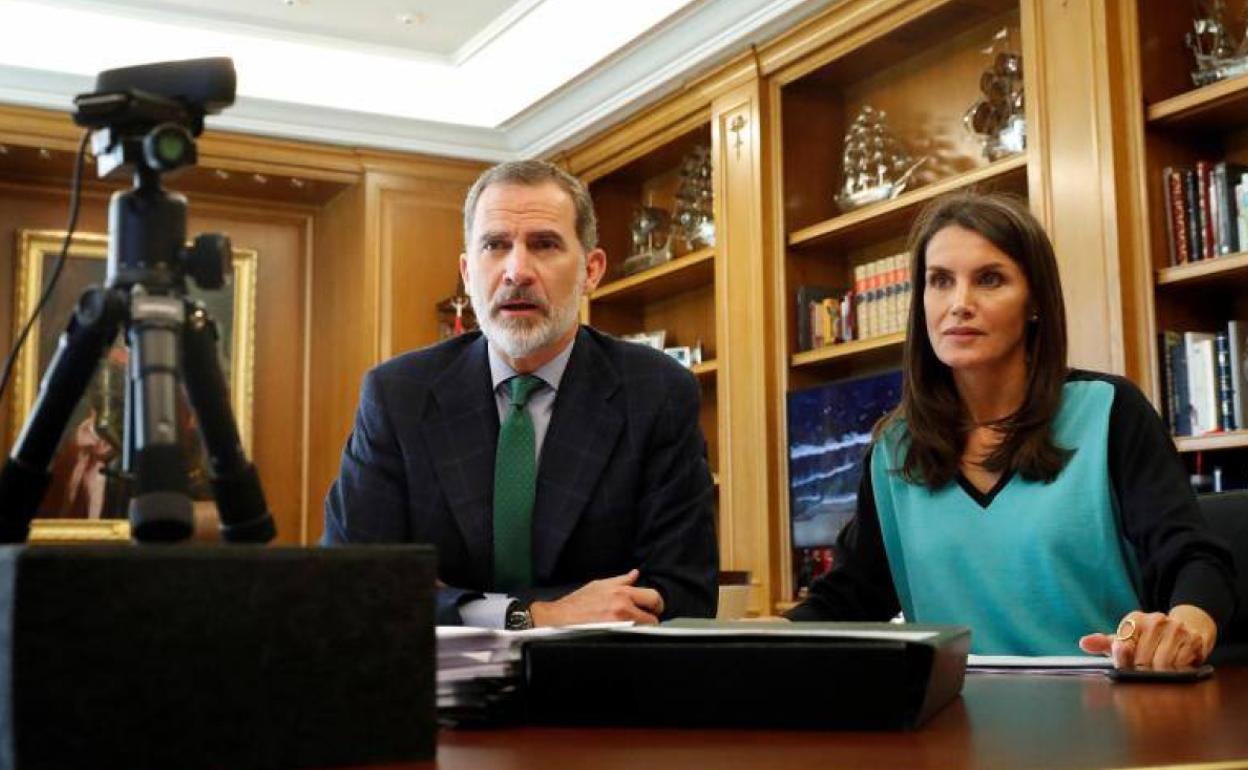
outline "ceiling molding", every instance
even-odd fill
[[[269,136],[487,161],[547,155],[571,145],[644,108],[738,54],[840,0],[704,0],[690,6],[595,67],[496,128],[482,128],[245,97],[221,114],[207,118],[209,127]],[[75,95],[93,90],[94,78],[0,64],[0,102],[69,112]],[[514,24],[543,0],[524,0],[509,23]]]
[[[455,66],[463,64],[505,31],[520,21],[545,0],[519,0],[506,11],[495,18],[492,22],[466,42],[449,57],[449,62]]]

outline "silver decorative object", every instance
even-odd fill
[[[980,81],[981,96],[972,104],[963,117],[963,122],[968,131],[978,136],[982,142],[984,158],[994,160],[1024,151],[1026,144],[1026,129],[1022,64],[1021,54],[996,50],[998,41],[1008,41],[1008,30],[1002,29],[994,37],[994,44],[983,52],[994,56],[992,65],[981,74]]]
[[[671,259],[671,216],[665,209],[651,206],[639,206],[636,210],[630,228],[632,239],[632,254],[622,263],[621,268],[624,274],[629,275],[655,266]]]
[[[1248,72],[1248,22],[1241,18],[1238,22],[1232,22],[1229,17],[1224,0],[1197,0],[1194,4],[1198,15],[1193,21],[1193,30],[1185,36],[1186,45],[1194,55],[1196,67],[1191,74],[1194,84],[1199,87]]]
[[[679,235],[688,251],[713,246],[715,242],[715,229],[713,209],[712,171],[709,147],[697,146],[683,159],[680,169],[680,185],[676,195],[676,205],[675,218]]]
[[[843,155],[843,184],[836,200],[842,211],[849,211],[871,203],[894,198],[904,190],[915,170],[927,160],[925,156],[915,161],[886,126],[886,113],[864,105],[846,133]]]

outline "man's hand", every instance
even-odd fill
[[[644,624],[656,624],[664,608],[661,595],[652,589],[638,587],[634,585],[640,574],[636,568],[624,575],[592,581],[573,592],[553,602],[532,602],[530,609],[535,626],[556,626],[609,621],[631,621]]]
[[[1123,669],[1137,668],[1159,670],[1176,670],[1196,667],[1202,664],[1214,647],[1217,631],[1215,622],[1206,612],[1193,605],[1176,605],[1168,614],[1135,612],[1128,613],[1123,619],[1116,634],[1092,634],[1082,637],[1079,642],[1081,648],[1088,653],[1106,655],[1112,658],[1116,668]]]

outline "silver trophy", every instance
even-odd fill
[[[621,264],[621,269],[626,276],[671,260],[671,215],[664,209],[652,206],[637,206],[630,227],[632,239],[632,254]]]
[[[926,155],[915,161],[886,126],[886,113],[864,105],[855,119],[845,137],[843,155],[843,180],[841,192],[835,198],[842,211],[849,211],[871,203],[894,198],[904,190],[914,172],[927,160]]]
[[[963,116],[964,127],[981,139],[984,157],[994,161],[1006,156],[1022,152],[1026,145],[1026,129],[1022,65],[1021,55],[1010,52],[997,52],[992,65],[980,75],[980,95]],[[1003,29],[995,35],[997,40],[1007,39],[1009,33]],[[986,53],[993,52],[991,47]]]
[[[680,185],[676,195],[676,206],[675,217],[678,233],[687,251],[713,246],[715,242],[715,228],[713,210],[713,188],[710,149],[700,145],[694,148],[683,160],[680,169]]]
[[[1195,0],[1197,16],[1193,21],[1193,30],[1185,36],[1186,45],[1192,51],[1196,66],[1191,74],[1194,84],[1199,87],[1248,72],[1248,23],[1242,19],[1235,23],[1230,20],[1224,0]]]

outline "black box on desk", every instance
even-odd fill
[[[121,546],[0,547],[0,767],[33,770],[44,768],[290,768],[427,759],[435,754],[433,605],[435,570],[433,550],[425,545],[327,548]]]
[[[971,632],[966,627],[848,623],[717,623],[713,621],[673,621],[652,634],[643,629],[593,632],[528,642],[523,649],[528,714],[532,721],[545,724],[854,729],[901,729],[917,727],[961,692]]]

